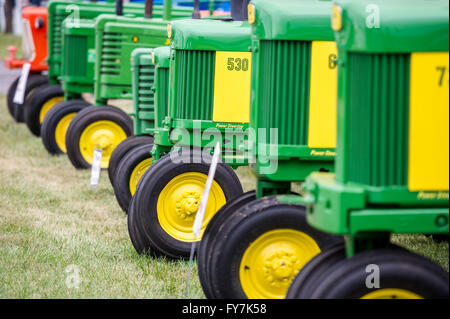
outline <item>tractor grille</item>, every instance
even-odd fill
[[[169,68],[159,68],[157,71],[158,75],[157,77],[159,89],[160,94],[157,94],[157,104],[156,117],[157,125],[155,126],[162,127],[163,122],[165,118],[168,114],[168,107],[169,85]]]
[[[151,120],[153,123],[154,115],[154,94],[153,90],[155,70],[153,65],[139,65],[138,90],[138,119],[143,120]]]
[[[84,36],[79,36],[65,35],[64,47],[65,61],[69,61],[63,65],[65,70],[64,72],[66,76],[86,76],[87,62],[87,38]]]
[[[101,74],[110,75],[120,75],[120,71],[121,65],[120,66],[121,52],[121,35],[117,33],[111,33],[105,32],[103,38],[102,48],[101,55]]]
[[[345,155],[344,181],[346,180],[373,186],[407,186],[408,158],[409,104],[409,54],[367,54],[353,53],[349,55],[348,70],[348,88],[346,92],[348,98],[345,106],[347,115],[346,122],[347,131],[343,142]]]
[[[258,119],[258,128],[265,128],[267,133],[266,142],[270,141],[269,136],[271,128],[278,129],[278,141],[280,145],[307,145],[309,106],[310,70],[311,50],[311,42],[295,41],[261,41],[259,52],[259,80],[260,86],[258,91],[259,103],[259,109],[256,110]]]
[[[209,51],[195,51],[181,50],[176,52],[176,71],[178,75],[176,79],[175,87],[177,88],[175,106],[175,119],[212,120],[214,88],[215,60],[215,52]]]
[[[63,20],[67,17],[65,16],[67,15],[55,14],[52,19],[53,23],[53,30],[51,35],[52,39],[52,44],[50,49],[51,53],[54,57],[59,56],[61,55],[62,49],[62,24]],[[60,59],[55,59],[55,61],[59,61],[60,64]]]

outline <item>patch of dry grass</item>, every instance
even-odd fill
[[[24,125],[15,124],[6,110],[4,96],[0,96],[0,298],[183,298],[188,264],[183,261],[174,262],[163,259],[152,259],[139,256],[132,246],[128,236],[126,217],[117,204],[106,173],[102,173],[100,185],[97,191],[91,189],[89,183],[89,171],[76,171],[65,156],[55,157],[48,155],[40,139],[32,136]],[[67,272],[73,264],[79,271],[79,288],[68,288],[65,281],[72,279],[75,272]],[[191,297],[204,298],[194,269]]]

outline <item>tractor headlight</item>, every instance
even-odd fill
[[[45,23],[43,18],[41,17],[37,17],[34,22],[34,25],[35,29],[39,29],[43,28]]]
[[[253,4],[249,4],[248,7],[248,20],[250,24],[254,24],[256,22],[255,7]]]
[[[332,22],[331,20],[332,25],[332,29],[335,31],[340,31],[342,28],[342,9],[341,7],[337,5],[333,5],[332,10]]]
[[[167,28],[168,34],[168,38],[171,39],[172,39],[172,25],[170,24],[168,24]]]

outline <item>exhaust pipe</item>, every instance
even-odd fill
[[[233,20],[236,21],[246,21],[248,18],[248,5],[250,1],[251,0],[231,0],[231,15]]]
[[[116,3],[116,15],[118,16],[122,16],[123,14],[123,0],[116,0],[115,5]]]
[[[147,18],[151,19],[153,16],[153,5],[154,1],[152,0],[145,0],[145,6],[144,17]]]
[[[199,19],[201,18],[200,7],[200,0],[194,0],[194,11],[192,17],[194,19]]]

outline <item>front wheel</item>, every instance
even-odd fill
[[[123,157],[116,170],[113,187],[116,198],[120,206],[125,213],[128,213],[129,204],[136,191],[137,186],[143,175],[152,164],[152,158],[151,151],[154,144],[147,144],[139,146],[132,149]]]
[[[41,135],[43,143],[48,152],[54,155],[67,153],[66,144],[66,133],[71,121],[76,115],[77,113],[91,104],[83,100],[73,100],[61,102],[54,106],[46,115],[41,127]]]
[[[335,264],[329,268],[321,281],[317,283],[316,288],[310,291],[307,297],[311,299],[445,299],[449,298],[449,275],[445,270],[433,262],[423,257],[401,249],[381,249],[361,253]]]
[[[153,136],[130,136],[119,144],[114,150],[111,156],[108,168],[108,174],[111,184],[114,185],[114,179],[116,170],[123,157],[127,155],[130,150],[138,146],[149,144],[153,144]]]
[[[24,122],[24,106],[27,100],[35,90],[43,86],[48,86],[49,80],[47,76],[40,74],[33,74],[28,77],[26,86],[24,94],[24,100],[23,104],[18,104],[14,102],[14,98],[20,77],[16,78],[15,80],[10,86],[7,93],[7,101],[8,109],[12,117],[19,123]]]
[[[209,270],[210,286],[216,298],[245,299],[284,299],[292,281],[297,274],[310,260],[321,252],[343,241],[342,237],[327,234],[313,228],[306,223],[306,210],[305,206],[283,203],[278,201],[277,197],[266,197],[254,201],[242,208],[226,221],[216,239],[214,246],[209,248],[213,251],[210,261]]]
[[[286,299],[308,299],[312,291],[316,288],[318,283],[321,282],[323,276],[325,276],[333,265],[345,259],[346,257],[345,247],[344,243],[338,243],[337,245],[322,252],[315,257],[303,267],[290,286],[287,294]]]
[[[71,121],[66,134],[66,144],[67,154],[74,167],[80,169],[86,169],[91,167],[93,162],[94,149],[102,149],[102,155],[101,168],[107,169],[111,155],[116,147],[129,136],[133,135],[133,123],[131,118],[124,112],[116,107],[108,106],[92,106],[84,109],[77,114]]]
[[[240,209],[252,201],[256,200],[256,191],[252,191],[243,194],[240,196],[235,198],[229,202],[219,210],[207,226],[197,253],[199,278],[205,295],[208,299],[217,298],[214,293],[214,291],[210,284],[211,280],[210,275],[210,262],[213,252],[213,248],[222,228],[226,223],[228,219],[232,217],[234,214],[239,213],[239,209]]]
[[[44,121],[45,117],[50,110],[56,105],[64,100],[64,93],[60,85],[55,85],[51,86],[44,86],[40,87],[33,91],[29,98],[28,97],[24,106],[24,118],[25,122],[31,133],[36,136],[40,136],[41,125]]]
[[[218,164],[206,209],[200,238],[196,238],[192,229],[201,200],[209,171],[211,155],[207,153],[200,157],[194,150],[178,158],[179,162],[173,161],[170,154],[162,158],[155,163],[146,171],[139,184],[133,198],[134,204],[130,206],[129,214],[135,219],[132,223],[137,227],[129,227],[130,231],[140,234],[130,234],[131,237],[144,239],[144,247],[140,251],[149,251],[153,248],[157,254],[161,254],[171,258],[189,258],[192,243],[200,240],[206,227],[216,212],[230,200],[241,195],[243,191],[238,177],[229,165],[222,163]]]

